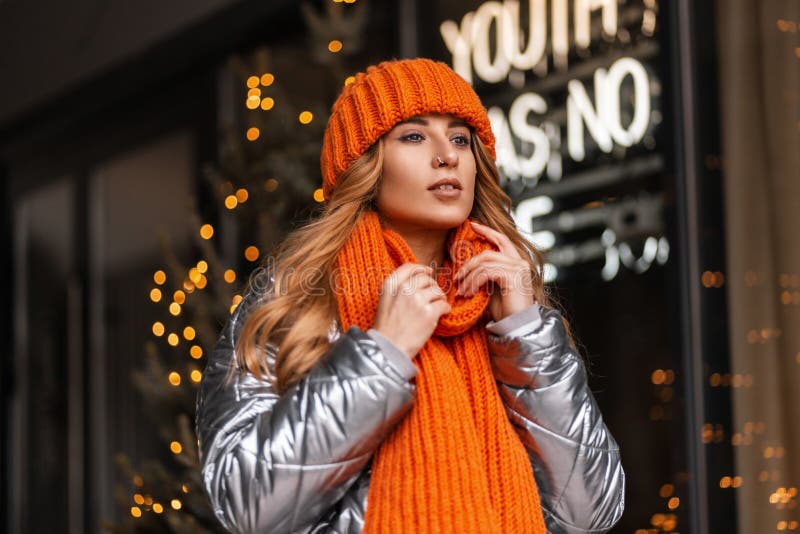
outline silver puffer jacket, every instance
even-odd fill
[[[310,373],[281,396],[267,383],[246,372],[228,373],[235,364],[233,347],[247,314],[263,295],[252,291],[241,303],[223,331],[205,370],[198,398],[197,423],[204,486],[217,518],[232,532],[285,533],[358,533],[363,530],[373,452],[414,404],[415,389],[393,355],[371,335],[355,327],[343,334],[334,331],[331,349]],[[587,383],[583,360],[568,346],[566,333],[558,311],[536,306],[487,327],[492,366],[507,413],[529,453],[549,533],[602,533],[618,522],[624,507],[625,479],[618,446],[603,421]]]

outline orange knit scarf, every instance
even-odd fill
[[[434,333],[413,361],[420,371],[416,377],[417,397],[413,409],[381,445],[375,454],[368,498],[364,532],[368,534],[429,533],[487,534],[546,533],[538,493],[527,454],[505,413],[490,366],[482,317],[489,298],[485,290],[470,298],[456,297],[451,277],[467,258],[491,247],[467,222],[452,232],[448,245],[450,259],[438,281],[447,294],[452,311],[441,318]],[[381,285],[386,276],[403,263],[416,261],[407,244],[397,233],[382,229],[376,214],[368,213],[362,217],[348,241],[338,255],[338,308],[343,329],[356,325],[365,330],[373,326]]]

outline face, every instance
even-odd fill
[[[377,196],[377,205],[386,226],[400,233],[433,230],[447,230],[461,224],[469,215],[473,207],[476,172],[476,163],[471,149],[472,137],[469,127],[464,121],[451,115],[421,115],[398,124],[384,136],[384,155],[381,179]]]

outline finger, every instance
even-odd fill
[[[411,263],[406,263],[399,267],[387,277],[383,285],[383,290],[387,291],[391,294],[397,294],[401,288],[405,288],[409,280],[414,276],[424,274],[430,277],[434,271],[431,268],[423,265]]]
[[[517,258],[521,257],[518,251],[508,236],[488,226],[482,224],[476,221],[470,221],[472,226],[477,232],[485,237],[495,245],[502,254]]]
[[[470,295],[475,293],[484,285],[489,281],[493,282],[502,289],[508,288],[516,277],[521,275],[521,268],[527,268],[527,266],[517,264],[513,262],[509,262],[507,258],[503,260],[488,262],[484,262],[471,271],[462,281],[459,287],[462,294]]]
[[[496,261],[508,258],[497,251],[490,250],[488,251],[484,251],[471,258],[464,263],[454,277],[455,282],[463,278],[480,264],[489,261]]]
[[[449,304],[446,300],[437,300],[430,303],[430,305],[437,319],[442,316],[450,312],[451,308]]]

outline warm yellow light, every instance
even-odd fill
[[[269,110],[273,108],[275,103],[274,99],[270,97],[267,97],[262,100],[260,105],[262,110]]]
[[[731,482],[731,477],[727,476],[723,477],[722,477],[719,483],[720,488],[724,489],[730,487],[732,480]]]
[[[261,90],[258,88],[251,88],[248,92],[248,98],[256,97],[259,98],[261,97]]]
[[[333,40],[329,42],[328,46],[328,50],[331,52],[335,53],[341,51],[343,46],[342,42],[338,40]]]
[[[787,521],[783,520],[779,520],[781,521],[778,521],[776,526],[777,530],[781,531],[786,530],[786,529],[788,525]]]
[[[152,497],[148,495],[146,496],[145,497],[145,505],[148,506],[152,505],[153,501]]]
[[[158,337],[162,336],[164,334],[165,330],[163,323],[156,321],[158,322],[153,323],[152,330],[153,334]]]
[[[356,2],[356,0],[355,0],[342,0],[345,2],[343,3],[352,4]]]
[[[355,82],[355,78],[354,76],[350,76],[346,78],[344,84],[345,86],[353,84]]]
[[[181,378],[179,374],[177,372],[173,371],[168,374],[168,379],[171,385],[175,386],[179,386],[181,382]]]
[[[732,487],[737,488],[741,486],[743,481],[742,477],[737,475],[738,476],[734,476],[731,483]]]
[[[170,450],[175,454],[179,454],[182,452],[182,448],[181,444],[177,441],[172,441],[170,444]]]
[[[679,507],[680,501],[681,500],[677,497],[673,497],[669,499],[668,503],[668,507],[670,510],[674,510]]]
[[[252,262],[257,260],[259,256],[259,251],[257,247],[251,245],[245,249],[244,255],[247,260]]]
[[[232,283],[236,280],[236,275],[235,271],[231,269],[227,269],[224,273],[224,280],[228,283]]]
[[[199,279],[196,284],[197,288],[199,289],[203,289],[206,287],[207,283],[207,278],[203,275],[201,274]]]
[[[274,81],[274,75],[270,73],[265,73],[261,76],[260,81],[261,85],[266,87],[271,85]]]
[[[154,503],[152,507],[153,511],[158,514],[162,513],[163,511],[163,506],[159,503]]]
[[[189,489],[187,485],[185,484],[182,485],[182,490],[184,493],[188,493],[189,491]]]
[[[307,110],[300,113],[298,119],[301,124],[309,124],[313,119],[313,115],[309,110],[308,112]]]
[[[259,77],[255,76],[249,76],[246,83],[248,88],[254,88],[258,86],[259,82]]]
[[[178,316],[181,312],[181,305],[176,302],[172,302],[169,306],[169,312],[174,316]]]
[[[190,349],[190,354],[192,358],[197,359],[201,358],[203,354],[203,351],[201,347],[197,345],[193,345]]]
[[[138,505],[140,505],[144,504],[144,498],[142,495],[137,493],[138,494],[135,494],[133,498],[135,503]]]
[[[150,299],[154,302],[159,302],[161,299],[162,295],[160,289],[156,288],[153,288],[150,292]]]
[[[243,299],[243,297],[242,296],[237,294],[233,296],[232,301],[233,304],[238,305]]]
[[[198,383],[202,380],[202,375],[201,371],[197,370],[193,370],[190,374],[190,378],[193,382]]]
[[[183,335],[185,339],[190,341],[194,339],[196,335],[195,329],[190,326],[186,326],[183,331]]]
[[[253,110],[259,107],[261,100],[259,96],[249,96],[246,100],[245,104],[248,109]]]
[[[236,198],[239,203],[243,203],[247,201],[249,197],[249,194],[247,190],[243,188],[241,188],[237,190],[235,194]]]
[[[186,292],[190,294],[194,291],[195,287],[193,283],[190,279],[189,280],[188,278],[184,280],[183,287]]]
[[[276,190],[278,186],[278,182],[275,178],[271,178],[267,180],[266,180],[264,185],[264,189],[268,192],[272,192]]]
[[[133,480],[134,485],[138,487],[142,487],[143,485],[143,479],[140,475],[136,474],[138,475],[134,475]]]
[[[134,507],[131,507],[131,515],[136,518],[137,518],[141,517],[142,513],[140,508],[136,506],[132,506]]]
[[[666,483],[668,484],[663,484],[660,489],[659,494],[662,498],[666,498],[672,495],[672,494],[674,490],[674,486],[672,484]]]
[[[224,203],[227,209],[231,210],[235,209],[238,204],[238,201],[235,195],[228,195],[225,199]]]
[[[177,334],[175,333],[170,333],[168,336],[167,340],[169,345],[173,346],[177,346],[179,342],[179,338]]]
[[[651,379],[652,383],[656,385],[659,385],[663,383],[665,378],[665,373],[662,369],[658,369],[652,372]]]
[[[213,227],[209,224],[205,224],[201,226],[200,231],[200,235],[203,239],[207,240],[211,238],[213,236],[214,232],[214,231]]]
[[[171,502],[171,506],[174,510],[178,510],[181,509],[182,505],[181,501],[177,499],[172,499]]]
[[[235,311],[238,305],[237,304],[233,304],[229,309],[229,313],[232,315]]]
[[[663,523],[665,519],[665,515],[660,513],[656,513],[651,516],[651,524],[654,526],[658,527]]]
[[[176,290],[173,295],[173,300],[177,303],[182,305],[185,301],[186,296],[184,292],[180,290]]]
[[[773,457],[774,453],[774,451],[773,447],[769,446],[764,449],[763,454],[764,458],[768,459]]]
[[[163,270],[159,270],[155,272],[153,277],[156,284],[158,285],[162,285],[166,280],[166,275],[164,271]]]
[[[197,263],[196,267],[199,273],[206,273],[208,269],[208,264],[205,260],[201,260]]]
[[[313,197],[316,202],[324,202],[324,194],[323,189],[319,188],[314,191]]]
[[[254,141],[258,139],[260,135],[260,130],[256,127],[252,127],[247,130],[246,136],[249,141]]]

